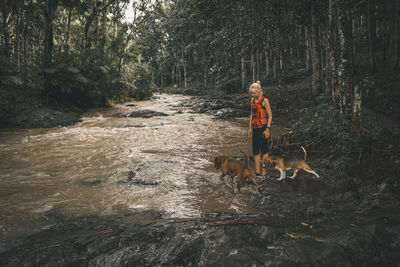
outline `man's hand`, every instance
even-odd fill
[[[269,128],[268,128],[264,131],[263,135],[264,133],[265,138],[269,138],[270,134],[269,132]]]

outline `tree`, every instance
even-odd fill
[[[51,75],[48,70],[52,66],[53,56],[53,22],[55,13],[58,6],[58,0],[46,0],[43,7],[44,21],[45,28],[44,39],[43,67],[45,71],[44,72],[44,90],[47,97],[51,94],[52,89],[51,82]]]
[[[320,39],[318,35],[318,24],[319,26],[317,13],[318,5],[318,1],[316,0],[312,0],[311,3],[311,19],[312,23],[311,28],[312,52],[312,92],[314,96],[318,94],[321,90],[321,72],[320,65],[321,67],[320,60]]]

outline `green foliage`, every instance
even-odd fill
[[[89,107],[97,105],[104,105],[108,99],[112,98],[112,94],[115,89],[120,89],[124,86],[121,80],[121,75],[107,65],[107,59],[99,60],[95,54],[87,53],[85,57],[78,57],[71,55],[67,58],[63,58],[63,60],[56,64],[51,68],[44,70],[49,80],[49,84],[52,89],[49,96],[57,103],[72,104],[82,107]]]
[[[282,82],[287,83],[294,83],[298,81],[306,78],[310,76],[310,73],[306,71],[307,70],[300,65],[296,65],[298,66],[289,67],[284,69],[282,73]]]
[[[14,68],[12,64],[7,60],[3,57],[0,57],[0,90],[12,90],[12,88],[15,88],[20,86],[23,84],[23,80],[18,74],[11,70],[15,69]]]
[[[394,119],[400,119],[400,90],[398,89],[400,78],[400,73],[397,71],[388,71],[384,73],[378,73],[374,75],[371,74],[362,76],[363,85],[362,88],[363,100],[366,105],[371,109],[389,116]]]
[[[127,77],[130,82],[133,82],[135,88],[134,92],[133,97],[137,99],[148,99],[152,94],[152,93],[154,86],[152,83],[152,74],[151,69],[149,65],[145,63],[135,63],[137,64],[133,64],[132,69]]]
[[[329,97],[325,94],[321,94],[315,99],[310,98],[303,103],[306,108],[302,108],[299,112],[298,121],[292,122],[293,128],[298,136],[301,137],[301,141],[307,147],[313,148],[320,150],[326,151],[327,157],[322,163],[326,164],[329,169],[333,170],[334,175],[341,176],[345,174],[348,166],[349,159],[370,149],[370,146],[365,146],[361,140],[365,140],[364,136],[360,139],[352,129],[350,123],[341,119],[338,108],[334,106]]]

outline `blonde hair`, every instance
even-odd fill
[[[251,85],[249,89],[249,92],[252,93],[259,91],[263,92],[262,91],[262,87],[261,89],[260,81],[258,81],[252,84]]]

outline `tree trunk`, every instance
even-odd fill
[[[111,58],[113,58],[116,50],[115,40],[116,40],[118,32],[117,16],[114,12],[113,17],[113,31],[111,44],[110,51]],[[117,6],[119,6],[119,1],[117,1]]]
[[[108,0],[108,2],[104,2],[106,3],[102,6],[101,7],[96,5],[93,9],[88,18],[85,24],[84,30],[85,46],[87,48],[91,47],[90,46],[89,31],[90,27],[94,20],[97,16],[99,12],[101,12],[114,2],[117,0]]]
[[[257,81],[260,80],[260,54],[259,49],[257,46],[256,53],[256,79]]]
[[[388,4],[387,5],[388,0],[384,0],[384,15],[383,13],[384,20],[383,25],[384,23],[383,30],[383,64],[385,71],[387,68],[387,57],[388,39],[388,35],[389,37],[388,31],[387,12],[388,14],[387,10]]]
[[[255,65],[254,50],[254,44],[252,44],[251,53],[251,62],[252,78],[252,79],[253,84],[256,80]]]
[[[305,55],[306,71],[309,72],[310,68],[310,45],[308,29],[309,28],[305,27],[305,42],[306,46]]]
[[[100,12],[98,13],[97,14],[95,18],[95,41],[94,41],[96,49],[97,49],[98,52],[100,48],[99,46],[100,40],[99,26],[100,22],[99,18],[100,20],[100,14],[101,16]]]
[[[376,28],[375,9],[375,0],[368,0],[368,39],[369,49],[370,67],[372,72],[376,72],[377,71],[375,55],[376,32]]]
[[[101,58],[104,58],[106,50],[105,51],[107,36],[107,8],[105,8],[102,13],[102,29],[101,46],[100,45],[101,52]],[[106,0],[104,0],[104,5],[106,5]]]
[[[17,67],[17,72],[19,73],[21,72],[20,55],[20,46],[21,48],[20,41],[21,36],[20,29],[21,19],[19,9],[17,8],[16,30],[15,31],[15,60]]]
[[[245,58],[243,55],[241,58],[241,77],[242,85],[242,89],[245,89]]]
[[[320,49],[320,65],[321,79],[321,87],[322,89],[323,79],[323,69],[325,65],[324,58],[325,60],[324,52],[325,36],[324,32],[322,28],[322,26],[319,27],[319,31]]]
[[[278,18],[278,25],[276,31],[276,37],[277,35],[276,42],[276,53],[277,69],[277,92],[278,98],[280,97],[281,89],[281,77],[283,65],[282,58],[282,53],[280,37],[281,33],[280,32],[280,21]]]
[[[399,66],[399,16],[400,4],[400,0],[394,0],[393,3],[393,7],[392,26],[393,24],[392,31],[392,58],[393,58],[392,65],[392,69],[397,69]]]
[[[3,54],[5,57],[5,58],[9,59],[10,53],[9,37],[9,33],[8,28],[9,30],[8,23],[10,16],[10,14],[6,8],[6,6],[4,5],[2,5],[2,11],[1,9],[2,15],[2,23],[4,38],[4,47]]]
[[[268,50],[265,50],[265,70],[266,76],[269,76],[270,70],[270,61],[269,57]]]
[[[278,64],[276,52],[275,51],[275,55],[273,57],[273,79],[276,80],[278,76],[277,72],[278,70],[277,64],[278,66]]]
[[[355,130],[358,134],[360,133],[361,123],[361,112],[362,96],[361,87],[360,83],[356,83],[354,86],[353,100],[352,122],[353,130]]]
[[[278,88],[277,86],[278,93],[278,97],[280,97],[281,91],[282,78],[283,62],[282,53],[281,49],[278,49],[278,56],[279,60],[278,69]]]
[[[58,0],[47,0],[45,5],[44,12],[45,23],[44,25],[45,29],[44,40],[43,63],[43,68],[46,69],[50,68],[52,64],[53,37],[53,25],[54,15],[58,5]],[[45,71],[44,74],[44,90],[47,97],[49,97],[51,93],[52,89],[50,85],[50,80],[51,78],[49,73]]]
[[[124,63],[124,55],[121,55],[119,58],[118,68],[118,72],[121,73],[122,71],[122,67]]]
[[[70,28],[71,24],[72,8],[69,8],[68,11],[66,27],[66,31],[65,44],[64,53],[67,57],[69,55],[70,49]]]
[[[203,71],[203,88],[206,89],[207,87],[207,59],[205,50],[203,46],[202,47],[202,55]]]
[[[337,28],[337,10],[335,7],[335,0],[329,0],[328,17],[329,17],[328,24],[329,28],[327,32],[328,37],[327,44],[327,67],[328,71],[327,76],[327,88],[331,93],[332,101],[337,103],[340,95],[338,84],[338,77],[337,60],[338,46],[337,41],[338,37]]]
[[[357,35],[358,34],[357,23],[358,18],[357,20],[357,18],[352,16],[353,17],[352,20],[352,39],[355,40],[355,35]],[[353,60],[356,56],[356,47],[354,44],[353,49]],[[353,65],[354,73],[356,73],[357,67],[354,59],[353,61]]]
[[[178,86],[181,87],[182,87],[182,77],[181,70],[181,66],[178,66]]]
[[[294,51],[293,47],[290,47],[289,51],[290,59],[291,66],[293,67],[295,63],[294,62]]]
[[[182,43],[181,55],[181,59],[183,67],[184,88],[186,89],[187,87],[187,83],[186,74],[187,76],[186,69],[186,65],[184,57],[184,46]]]
[[[85,44],[85,48],[90,48],[91,44],[90,46],[89,32],[90,26],[95,18],[97,13],[97,11],[93,11],[89,16],[85,24],[84,33]]]
[[[22,42],[23,48],[23,67],[24,81],[26,82],[27,78],[26,80],[27,57],[27,41],[28,25],[26,22],[25,24],[22,37],[23,43]]]
[[[172,86],[175,86],[175,65],[174,63],[171,69],[171,82]]]
[[[312,0],[311,11],[311,16],[312,24],[311,28],[312,48],[312,92],[313,96],[316,96],[321,90],[321,79],[320,58],[320,46],[319,42],[320,40],[318,34],[318,21],[316,10],[317,10],[316,5],[316,0]]]
[[[353,95],[354,97],[353,88],[353,78],[352,57],[353,45],[351,35],[351,19],[349,15],[349,11],[350,9],[348,0],[329,0],[333,2],[333,7],[337,13],[337,28],[338,40],[339,42],[336,48],[338,52],[337,54],[338,56],[337,60],[338,62],[338,82],[339,104],[342,116],[346,119],[351,120],[351,109],[353,102]]]

